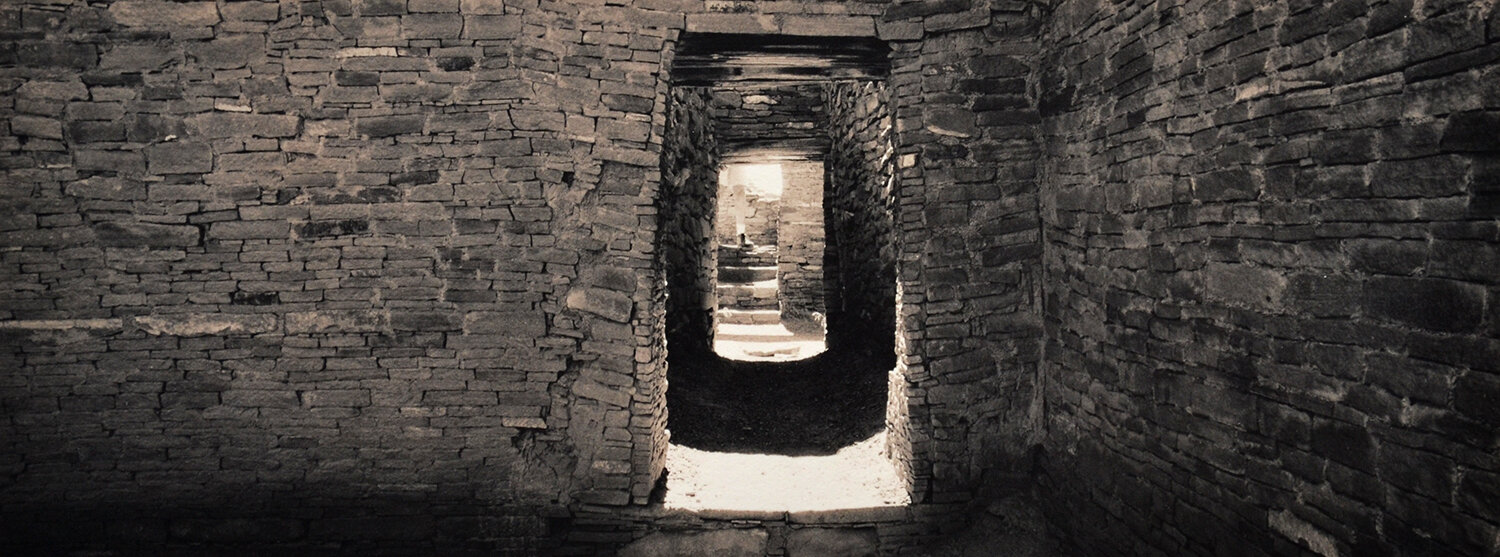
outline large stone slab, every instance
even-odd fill
[[[186,313],[180,314],[142,316],[132,318],[136,329],[152,335],[190,336],[245,335],[271,332],[277,330],[277,320],[274,315],[262,314],[225,314],[203,313]]]
[[[694,557],[708,555],[719,557],[759,557],[763,555],[769,535],[764,529],[721,530],[698,532],[656,532],[626,546],[617,554],[621,557]]]
[[[152,248],[196,246],[199,242],[201,231],[196,225],[173,225],[133,222],[102,222],[93,225],[101,245],[112,247],[145,247]]]
[[[832,555],[847,556],[870,556],[878,554],[878,537],[874,528],[802,528],[793,530],[787,535],[786,550],[788,557],[812,557]]]
[[[379,332],[390,328],[388,312],[380,310],[326,310],[328,311],[292,312],[286,315],[286,331],[290,334],[365,332]]]
[[[155,0],[127,0],[111,4],[108,10],[118,24],[129,27],[167,28],[178,27],[200,27],[213,25],[221,21],[216,2],[167,2]]]

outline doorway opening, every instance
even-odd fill
[[[889,72],[888,47],[874,39],[687,34],[677,51],[662,168],[660,257],[667,277],[667,426],[671,435],[665,458],[664,504],[672,508],[783,511],[906,506],[913,491],[904,377],[896,365],[896,214],[892,121],[884,79]],[[746,337],[765,343],[759,348],[732,350]],[[779,335],[755,334],[754,325],[771,325]]]
[[[714,318],[714,352],[722,357],[736,361],[761,362],[802,360],[826,351],[825,335],[823,265],[824,245],[823,214],[823,168],[820,161],[727,163],[719,171],[717,211],[715,229],[717,307]]]

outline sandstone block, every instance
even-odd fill
[[[284,221],[228,221],[214,223],[209,227],[208,238],[218,240],[273,239],[285,239],[289,237],[290,225]]]
[[[272,332],[277,329],[277,321],[275,315],[257,314],[185,313],[187,314],[169,314],[134,317],[133,322],[135,327],[147,334],[187,337],[202,336],[248,335]]]
[[[83,100],[88,98],[88,89],[79,79],[67,81],[47,81],[35,80],[26,82],[16,89],[16,95],[20,98],[58,101]]]
[[[503,334],[513,336],[517,338],[536,338],[546,334],[546,319],[545,314],[538,312],[507,312],[479,311],[466,314],[464,318],[464,330],[471,333],[480,334]]]
[[[688,14],[686,20],[687,30],[691,32],[718,33],[741,33],[754,34],[773,33],[779,30],[778,26],[773,16],[768,15],[744,13],[706,13],[702,14]]]
[[[266,52],[266,40],[264,35],[253,34],[222,36],[209,41],[192,45],[187,49],[187,54],[203,66],[216,69],[227,69],[242,68],[264,57]]]
[[[137,181],[114,177],[97,176],[68,184],[64,190],[67,195],[88,199],[117,200],[140,200],[146,197],[145,185]]]
[[[213,163],[213,155],[211,147],[207,143],[193,142],[173,142],[153,145],[145,150],[148,172],[159,175],[166,174],[203,173],[212,171]]]
[[[401,17],[402,37],[409,39],[451,39],[458,38],[463,29],[464,21],[462,16],[455,14],[410,14]]]
[[[966,110],[955,108],[931,108],[926,111],[926,129],[936,134],[966,138],[977,136],[979,134],[974,113]]]
[[[165,28],[182,27],[204,27],[213,25],[221,21],[217,5],[213,2],[169,2],[158,0],[126,0],[110,4],[108,11],[118,25],[130,27]]]
[[[57,119],[25,115],[15,115],[10,122],[11,132],[18,136],[61,140],[63,136],[62,131],[62,123]]]
[[[872,556],[878,554],[878,537],[874,528],[797,528],[787,534],[786,549],[787,557],[807,557],[828,555],[853,556]]]
[[[651,113],[655,103],[653,99],[645,98],[631,95],[615,94],[604,94],[602,98],[604,105],[612,109],[624,112],[647,114]]]
[[[197,115],[188,119],[189,127],[195,135],[211,139],[249,137],[267,137],[271,138],[290,137],[297,135],[299,127],[300,118],[292,115],[256,114],[229,112],[212,112]]]
[[[573,289],[566,298],[566,305],[570,308],[594,314],[616,322],[628,322],[633,309],[633,303],[629,296],[621,293],[597,288],[583,287]]]
[[[623,557],[685,557],[705,555],[713,555],[723,557],[758,557],[764,554],[769,535],[763,528],[731,529],[698,532],[677,532],[663,531],[650,534],[622,548],[619,555]]]
[[[461,329],[462,318],[454,312],[431,311],[398,311],[391,314],[391,326],[393,330],[402,331],[453,331]]]
[[[364,16],[381,16],[402,15],[407,12],[406,0],[356,0],[355,4],[358,9],[359,15]]]
[[[182,247],[199,245],[200,228],[189,225],[171,225],[137,222],[103,222],[93,225],[101,245],[113,247]]]
[[[397,116],[362,118],[356,124],[356,132],[372,138],[381,138],[399,135],[421,133],[423,128],[424,121],[421,116],[411,115],[407,116]]]
[[[494,15],[469,15],[463,18],[463,38],[483,40],[504,40],[513,39],[519,36],[523,28],[524,22],[518,16]]]
[[[609,386],[589,379],[579,379],[574,382],[572,390],[577,396],[602,402],[621,408],[628,408],[630,403],[630,394],[621,388]]]
[[[286,315],[286,333],[291,334],[368,332],[379,332],[388,329],[390,317],[388,312],[381,310],[325,310],[326,311],[291,312]]]

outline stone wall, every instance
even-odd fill
[[[1095,555],[1205,555],[1228,548],[1239,555],[1481,555],[1496,551],[1500,479],[1495,453],[1500,409],[1500,261],[1495,256],[1500,109],[1500,19],[1493,2],[1219,3],[1061,2],[1045,33],[1039,88],[1046,147],[1042,208],[1046,236],[1047,396],[1046,486],[1051,515]]]
[[[755,153],[790,148],[819,155],[826,150],[827,139],[820,85],[813,83],[775,86],[759,85],[722,86],[714,88],[712,107],[716,131],[726,155],[741,155],[753,157]],[[753,158],[746,162],[755,162]]]
[[[894,399],[907,400],[916,500],[943,503],[965,501],[979,482],[1024,479],[1028,447],[1037,441],[1040,391],[1035,387],[1041,344],[1039,280],[1041,255],[1035,178],[1039,151],[1034,91],[1027,83],[1037,48],[1033,35],[1043,15],[1038,5],[1026,2],[934,2],[896,5],[884,15],[886,35],[894,39],[889,87],[896,138],[898,183],[897,350],[901,388],[892,390]]]
[[[4,543],[116,548],[245,543],[422,551],[439,546],[527,553],[543,546],[568,507],[641,504],[659,476],[664,439],[662,278],[653,262],[666,85],[663,65],[685,20],[681,11],[489,2],[126,2],[12,2],[0,6],[0,168],[0,317],[7,374],[0,384]]]
[[[825,311],[823,273],[824,237],[824,170],[822,161],[789,161],[781,164],[784,188],[780,206],[777,259],[778,265],[778,296],[783,319],[806,320]]]
[[[663,194],[660,198],[660,212],[662,220],[661,255],[667,281],[668,300],[666,318],[668,347],[699,355],[712,347],[714,312],[719,304],[716,293],[717,259],[715,221],[722,220],[719,181],[719,166],[708,102],[710,90],[699,87],[675,87],[672,92],[666,127],[667,131],[662,158]]]

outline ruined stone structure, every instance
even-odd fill
[[[760,555],[803,555],[845,546],[894,553],[923,549],[997,495],[1030,494],[1063,542],[1084,555],[1487,555],[1500,542],[1500,10],[1493,1],[1245,2],[1042,0],[787,1],[283,0],[19,0],[0,4],[0,554],[307,551],[358,554],[649,554],[691,538]],[[770,151],[821,164],[821,278],[829,345],[886,354],[888,453],[908,486],[910,506],[820,513],[677,514],[653,504],[669,439],[668,355],[704,351],[713,336],[717,172],[726,159]],[[751,95],[766,113],[727,125]],[[785,125],[754,129],[777,107]]]

